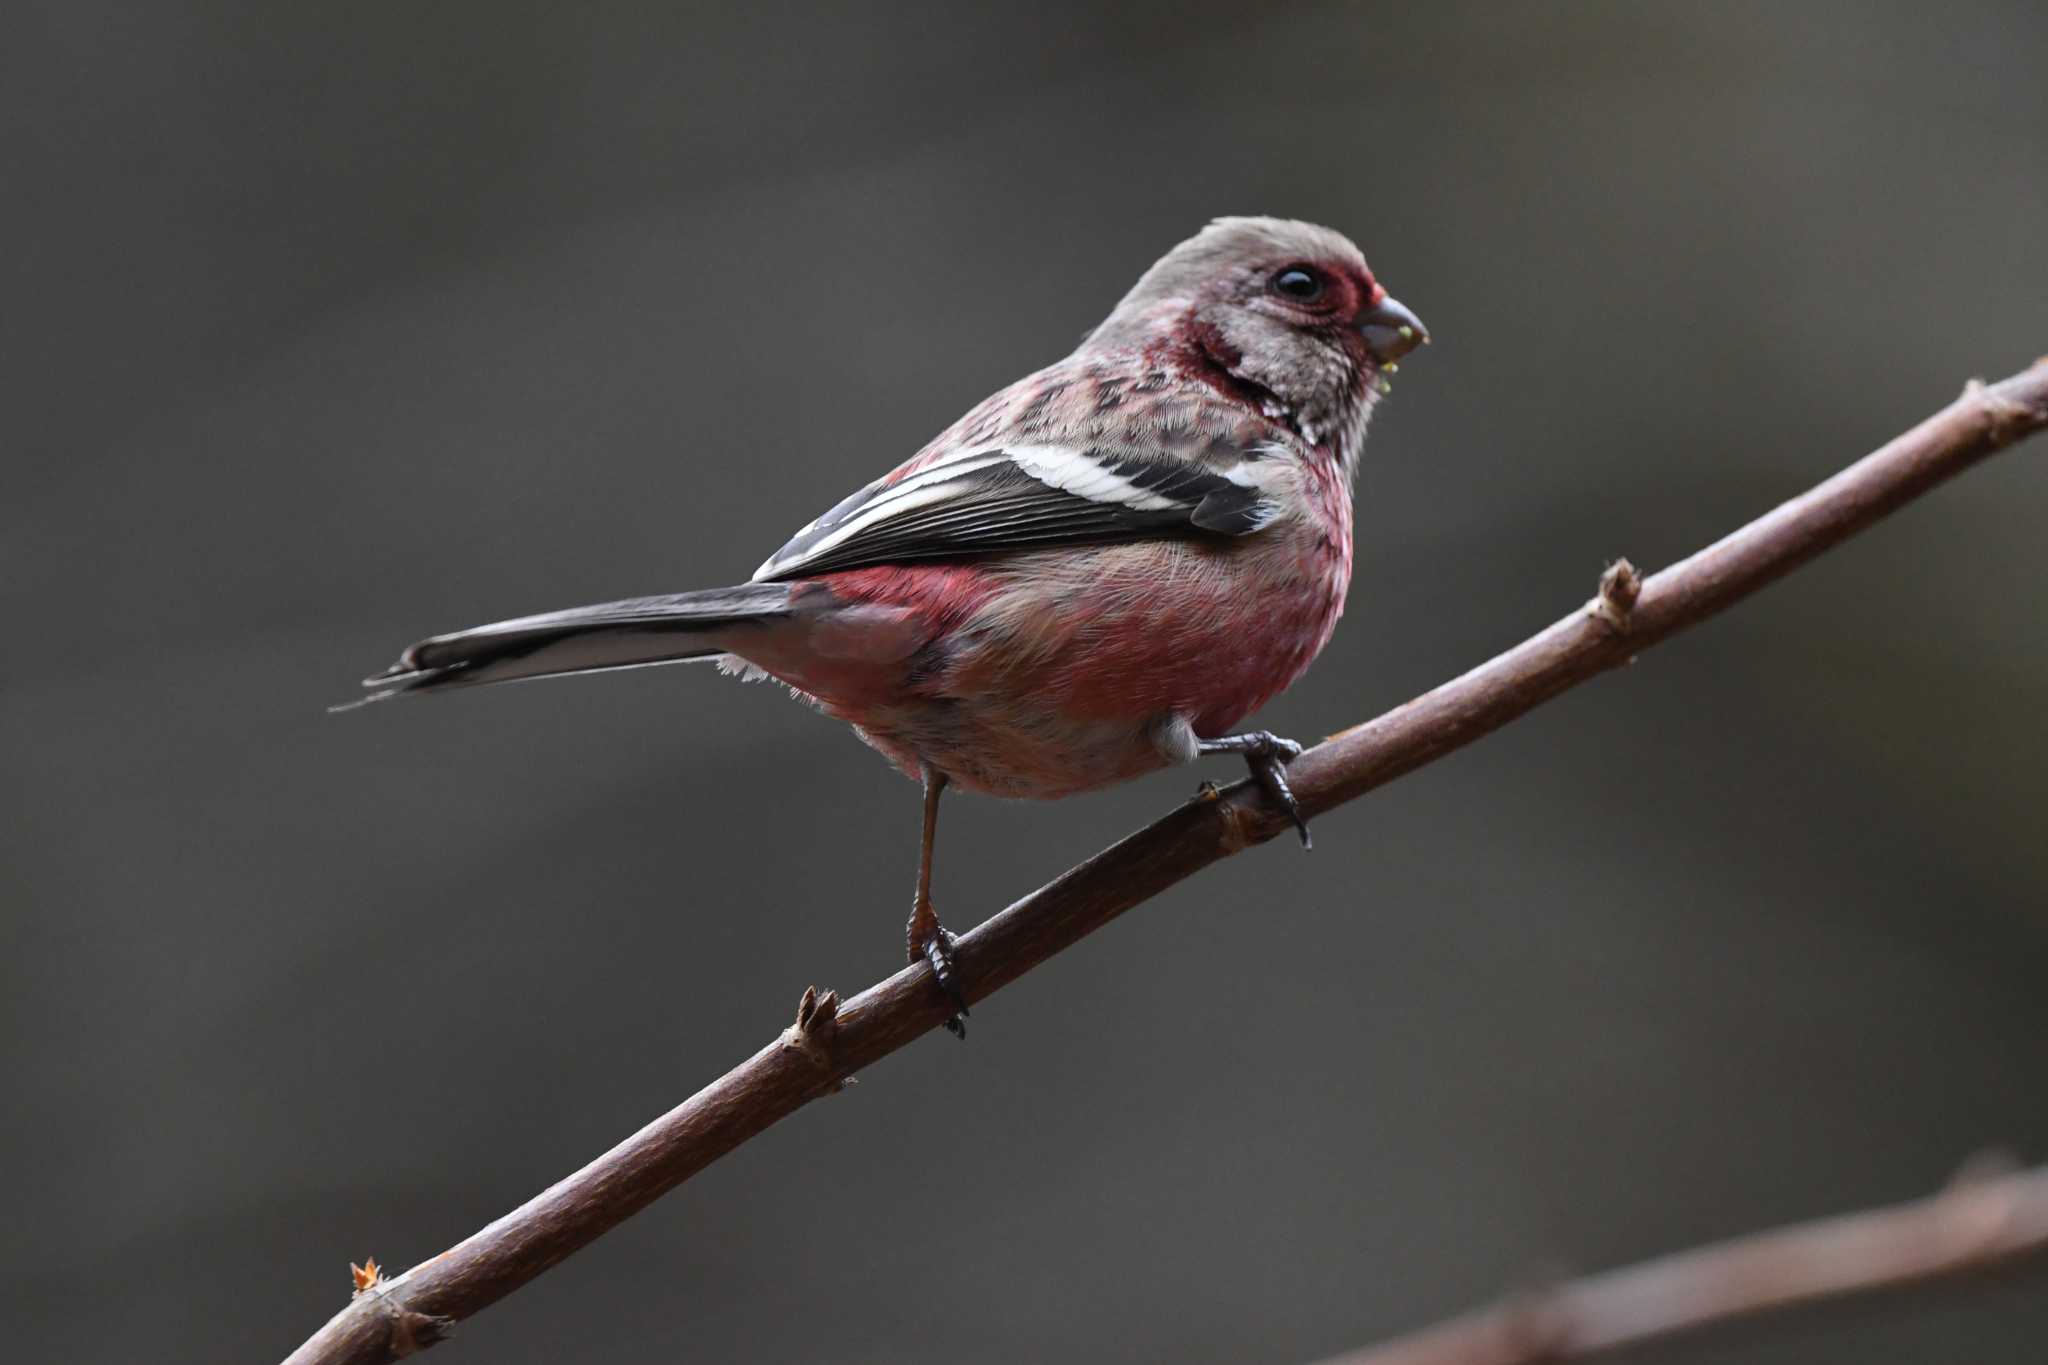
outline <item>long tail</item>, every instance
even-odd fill
[[[748,584],[735,587],[618,601],[505,621],[423,640],[406,649],[393,667],[363,681],[373,694],[332,709],[343,710],[408,693],[710,658],[729,652],[735,636],[789,617],[790,588],[783,584]]]

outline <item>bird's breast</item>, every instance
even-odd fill
[[[996,573],[1001,585],[969,619],[926,653],[927,675],[915,685],[919,697],[865,728],[887,730],[966,785],[1007,795],[1062,795],[1113,784],[1165,764],[1151,736],[1160,717],[1184,714],[1203,738],[1222,735],[1298,678],[1327,643],[1342,609],[1349,575],[1348,523],[1340,536],[1287,527],[1245,543],[1161,542],[1019,558]]]

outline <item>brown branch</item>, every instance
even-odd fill
[[[1625,564],[1609,570],[1594,601],[1497,658],[1376,719],[1334,736],[1290,765],[1290,779],[1304,812],[1318,815],[1467,744],[1565,690],[1706,619],[2004,446],[2048,424],[2048,360],[1992,387],[1973,383],[1956,402],[1824,483],[1644,582]],[[439,1338],[449,1327],[518,1288],[751,1137],[947,1019],[952,1007],[922,965],[906,968],[833,1009],[813,994],[791,1030],[626,1141],[446,1252],[364,1292],[289,1358],[290,1365],[386,1362]],[[1292,828],[1251,783],[1242,783],[1181,806],[1000,912],[958,941],[957,973],[970,1001],[986,997],[1107,922],[1210,864]]]
[[[1326,1361],[1323,1365],[1526,1365],[1580,1359],[1742,1318],[1820,1301],[1914,1286],[1984,1270],[2048,1249],[2048,1167],[1997,1176],[1964,1176],[1942,1193],[1910,1203],[1767,1231],[1588,1277]]]

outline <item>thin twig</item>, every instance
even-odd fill
[[[1638,583],[1632,567],[1614,566],[1593,602],[1496,658],[1381,717],[1332,737],[1290,764],[1289,778],[1304,813],[1318,815],[1441,757],[1741,599],[2011,442],[2048,425],[2048,360],[1991,387],[1973,383],[1957,401],[1849,468],[1680,563]],[[828,1012],[814,995],[794,1029],[595,1161],[434,1259],[365,1291],[289,1358],[290,1365],[386,1362],[439,1338],[449,1327],[515,1290],[748,1139],[949,1018],[954,1007],[922,964],[905,968]],[[1005,909],[958,940],[955,971],[969,1001],[983,999],[1107,922],[1210,864],[1293,827],[1253,784],[1244,781],[1181,806]]]
[[[1937,1195],[1906,1204],[1774,1229],[1580,1279],[1384,1343],[1330,1359],[1323,1365],[1526,1365],[1579,1359],[1747,1317],[1831,1299],[1905,1288],[1985,1270],[2048,1249],[2048,1167],[1995,1176],[1965,1175]]]

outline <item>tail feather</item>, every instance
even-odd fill
[[[790,586],[783,584],[749,584],[728,588],[624,600],[509,620],[423,640],[407,648],[392,667],[363,681],[373,694],[331,709],[344,710],[407,693],[653,665],[714,657],[729,652],[731,635],[789,617]]]

